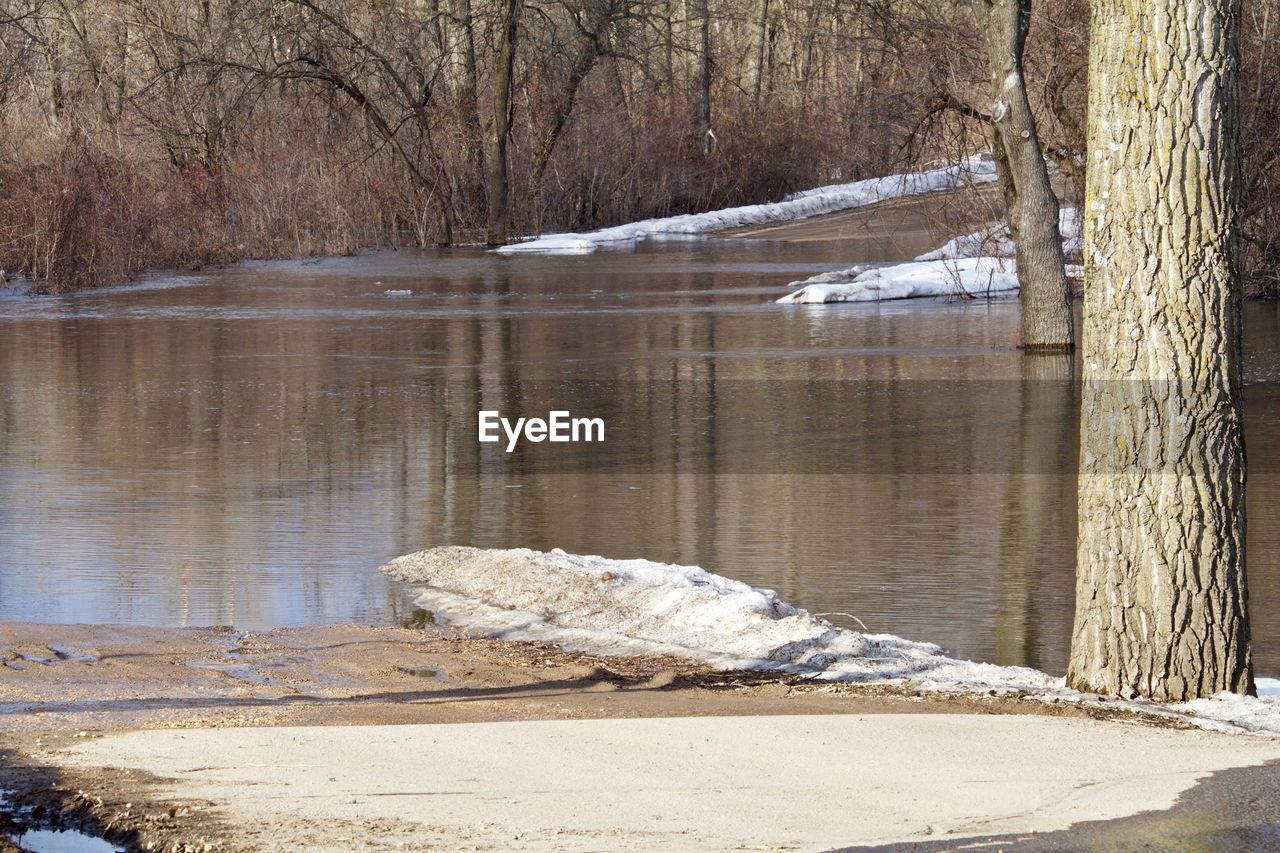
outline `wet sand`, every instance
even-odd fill
[[[458,826],[487,820],[469,842],[485,847],[563,848],[569,839],[588,847],[644,846],[693,847],[700,826],[725,828],[712,848],[742,841],[717,814],[740,812],[753,802],[790,802],[777,821],[758,819],[749,835],[775,847],[791,836],[804,847],[924,838],[944,825],[948,833],[1047,830],[1145,808],[1167,808],[1177,794],[1211,771],[1280,758],[1277,742],[1155,727],[1099,704],[1053,705],[1014,696],[945,697],[911,690],[814,685],[795,678],[719,672],[667,658],[592,659],[543,645],[466,637],[440,628],[313,627],[250,633],[218,628],[182,630],[0,623],[0,783],[17,803],[38,806],[117,842],[154,849],[295,849],[300,846],[379,849],[447,843]],[[597,809],[598,797],[650,789],[671,801],[689,800],[680,818],[664,829],[624,803]],[[559,753],[525,727],[536,721],[596,721],[580,730],[565,728]],[[724,790],[690,791],[689,767],[719,768]],[[845,823],[849,804],[827,792],[877,788],[860,807],[857,827]],[[957,796],[950,812],[931,801],[941,780],[982,797]],[[822,755],[852,749],[823,772],[821,784],[805,780]],[[422,738],[450,744],[451,753],[433,759],[414,746]],[[1074,763],[1065,775],[1045,768],[1046,750]],[[393,792],[419,791],[407,800],[387,796],[386,780],[398,779]],[[528,768],[545,766],[545,784],[531,786]],[[635,732],[611,720],[652,720]],[[812,819],[806,834],[793,827],[807,808]],[[779,774],[751,764],[765,756]],[[1012,788],[982,788],[1004,779]],[[319,754],[293,754],[320,745]]]
[[[239,835],[245,845],[264,850],[384,848],[480,848],[548,851],[613,849],[666,850],[792,849],[816,851],[851,845],[1063,829],[1082,819],[1108,819],[1172,806],[1177,796],[1211,771],[1280,758],[1280,742],[1167,730],[1134,731],[1122,725],[1034,716],[846,714],[495,722],[474,724],[146,731],[108,737],[62,752],[71,766],[115,765],[176,780],[163,789],[213,803],[238,826],[259,831]]]

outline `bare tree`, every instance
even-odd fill
[[[751,33],[748,45],[746,69],[744,77],[744,90],[753,105],[757,105],[760,100],[765,69],[769,35],[770,0],[756,0],[756,6],[749,22]]]
[[[911,163],[955,158],[989,145],[994,104],[1007,100],[1004,123],[1018,123],[1025,95],[1041,150],[1075,186],[1083,179],[1085,0],[1040,0],[1031,32],[1020,34],[1015,0],[957,3],[878,0],[515,0],[245,0],[0,0],[0,210],[0,266],[21,271],[58,229],[46,217],[63,185],[83,188],[105,208],[129,198],[120,215],[139,217],[129,228],[97,213],[76,220],[121,243],[121,255],[160,265],[317,251],[351,251],[356,245],[479,242],[516,230],[592,228],[622,221],[762,201],[822,183],[901,171]],[[1244,46],[1247,211],[1242,226],[1253,287],[1280,294],[1280,125],[1271,94],[1280,75],[1280,54],[1268,45],[1280,16],[1280,0],[1246,0]],[[1020,130],[996,131],[1018,208],[1041,191]],[[982,35],[997,32],[997,66],[1025,43],[1017,99],[992,92],[992,65]],[[1042,292],[1035,263],[1023,257],[1029,308]],[[1054,240],[1015,221],[1023,247]],[[104,263],[76,282],[125,274],[119,265]],[[945,115],[928,134],[912,131],[938,116],[939,90],[947,93]],[[138,250],[124,235],[167,234]],[[120,183],[91,189],[91,179]]]
[[[1059,225],[1059,205],[1049,180],[1025,81],[1024,55],[1031,15],[1031,0],[970,0],[986,41],[991,75],[991,124],[994,130],[994,152],[1010,230],[1015,240],[1022,306],[1022,335],[1024,348],[1040,351],[1067,350],[1075,346],[1070,287],[1066,276]]]
[[[510,181],[509,175],[508,148],[512,123],[515,57],[522,0],[502,0],[498,31],[498,52],[493,79],[493,112],[490,130],[486,180],[488,211],[486,238],[490,245],[505,244],[508,238]]]
[[[715,138],[712,123],[712,86],[713,78],[711,44],[711,20],[708,0],[687,0],[688,15],[694,27],[693,40],[693,83],[696,129],[704,156],[713,151]]]

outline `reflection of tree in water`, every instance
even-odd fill
[[[697,265],[661,274],[658,294],[636,292],[631,278],[564,277],[558,264],[538,276],[486,263],[408,285],[438,302],[338,313],[333,298],[351,279],[313,274],[287,288],[264,287],[261,271],[228,271],[224,282],[182,295],[114,294],[111,316],[13,322],[0,335],[0,578],[7,602],[41,601],[49,618],[75,618],[259,625],[316,619],[398,621],[413,611],[375,568],[389,556],[441,543],[551,548],[692,563],[766,587],[815,610],[852,612],[875,630],[940,641],[966,655],[1059,668],[1070,616],[1073,498],[1040,461],[1058,406],[1016,395],[1023,356],[999,346],[1017,331],[1016,304],[832,310],[817,327],[813,311],[666,310],[709,305],[726,279]],[[477,405],[541,414],[567,390],[610,408],[639,441],[612,440],[596,449],[605,465],[544,464],[545,453],[482,456],[473,435]],[[1267,464],[1273,406],[1254,411],[1252,499],[1261,518],[1276,497]],[[1275,548],[1264,525],[1255,525],[1251,554],[1259,612],[1274,600]],[[1007,527],[1020,513],[1041,541],[1009,539]],[[149,300],[203,316],[196,320],[149,313]],[[597,289],[607,312],[580,311],[581,296]],[[564,375],[598,381],[596,390],[546,381]],[[1008,479],[1013,462],[1029,454],[1025,478]],[[1019,428],[1036,438],[1030,450],[1014,442]]]
[[[1019,406],[1002,517],[1000,521],[997,590],[996,657],[1000,663],[1033,666],[1055,672],[1065,666],[1065,656],[1047,656],[1042,621],[1047,590],[1070,590],[1074,571],[1073,551],[1069,546],[1074,534],[1074,493],[1072,480],[1078,423],[1074,405],[1073,358],[1069,355],[1027,355],[1023,356]],[[1053,649],[1065,651],[1064,635],[1069,624],[1069,613],[1058,607],[1060,617],[1050,629],[1055,635]]]

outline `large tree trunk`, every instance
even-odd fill
[[[972,0],[972,5],[986,40],[992,75],[992,120],[998,173],[1005,198],[1006,214],[1015,244],[1021,294],[1023,347],[1039,351],[1063,351],[1074,347],[1071,293],[1065,271],[1058,217],[1059,207],[1049,179],[1027,94],[1023,64],[1024,49],[1030,22],[1031,0]]]
[[[1068,681],[1076,689],[1174,701],[1252,688],[1245,576],[1244,460],[1241,427],[1237,32],[1240,0],[1093,0],[1086,206],[1086,287],[1076,616]]]
[[[507,151],[511,127],[514,66],[520,4],[520,0],[504,0],[500,22],[498,54],[493,79],[493,113],[486,167],[487,225],[487,241],[489,245],[502,245],[507,242],[509,223],[509,168]]]

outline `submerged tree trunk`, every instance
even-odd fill
[[[1031,0],[970,0],[987,45],[991,69],[995,154],[1009,225],[1015,244],[1021,295],[1023,347],[1038,351],[1063,351],[1075,346],[1070,288],[1065,273],[1058,216],[1059,206],[1048,176],[1026,90],[1023,63],[1024,49],[1030,22]]]
[[[1238,55],[1239,0],[1093,0],[1086,221],[1086,287],[1076,614],[1068,681],[1075,689],[1177,702],[1224,691],[1253,692],[1245,573],[1244,456],[1241,430]]]
[[[521,0],[504,0],[500,24],[498,54],[493,79],[493,113],[486,167],[487,209],[487,241],[489,245],[501,245],[507,243],[509,223],[509,182],[508,146],[512,120],[512,104],[515,52]]]

